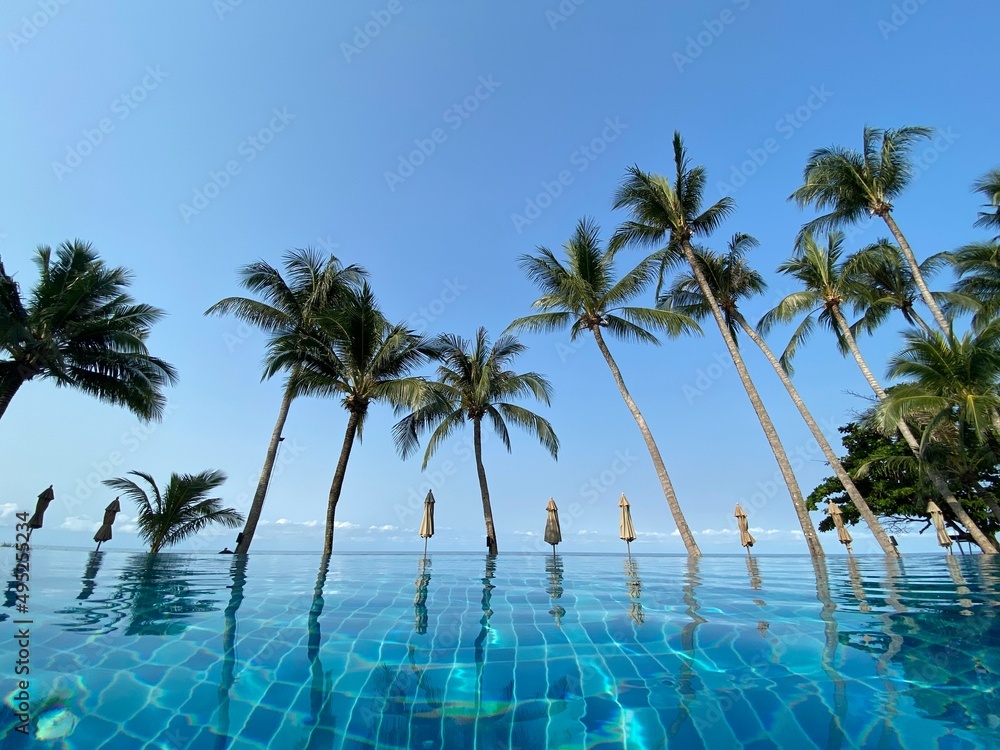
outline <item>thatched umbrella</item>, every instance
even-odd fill
[[[839,541],[844,544],[849,555],[852,553],[851,545],[853,541],[851,534],[846,528],[843,521],[842,512],[838,505],[830,501],[827,513],[832,519],[837,531]]]
[[[749,530],[747,515],[738,502],[735,507],[734,516],[736,517],[739,529],[741,545],[747,549],[748,557],[750,554],[750,548],[754,545],[756,541]]]
[[[432,490],[429,490],[424,503],[424,511],[419,533],[420,537],[425,539],[424,556],[426,558],[428,539],[434,535],[434,508],[435,500],[433,496]]]
[[[51,485],[39,495],[37,499],[35,512],[29,520],[27,524],[29,531],[29,537],[32,530],[43,527],[44,514],[49,505],[54,498],[54,493],[52,485]]]
[[[630,560],[630,543],[636,539],[636,536],[631,517],[630,510],[630,505],[623,493],[619,504],[620,510],[620,538],[627,542],[627,553]]]
[[[547,519],[544,534],[544,542],[552,545],[553,551],[553,555],[555,555],[555,546],[562,541],[561,530],[558,515],[558,508],[551,497],[546,507],[547,513]]]
[[[932,500],[927,507],[927,511],[930,516],[930,519],[935,528],[939,545],[947,548],[949,554],[953,553],[951,549],[953,541],[947,531],[941,509]]]
[[[107,506],[102,524],[94,536],[94,540],[98,543],[97,550],[98,552],[102,543],[112,539],[112,526],[116,516],[121,510],[119,498],[116,497],[114,501]]]

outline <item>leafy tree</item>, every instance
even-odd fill
[[[177,380],[176,370],[169,364],[149,354],[146,344],[151,326],[163,316],[163,311],[145,304],[137,304],[127,292],[133,276],[126,268],[106,266],[89,243],[76,240],[59,245],[54,258],[50,247],[39,247],[34,258],[40,276],[27,301],[22,299],[19,286],[0,263],[0,357],[0,418],[21,386],[36,378],[51,380],[58,386],[74,388],[111,404],[127,408],[143,420],[160,420],[166,402],[161,389]]]
[[[443,441],[467,422],[472,422],[476,463],[482,498],[488,554],[497,555],[497,542],[487,478],[482,459],[482,422],[487,419],[509,452],[511,448],[507,422],[529,431],[556,459],[558,452],[558,440],[549,421],[509,400],[530,396],[548,406],[551,395],[551,384],[536,372],[518,374],[508,369],[512,361],[527,348],[510,335],[503,335],[491,344],[486,328],[479,328],[473,342],[448,334],[439,335],[430,345],[436,350],[435,358],[441,363],[437,370],[437,381],[429,391],[427,401],[397,424],[392,432],[403,459],[417,450],[420,433],[431,432],[424,455],[423,468]]]
[[[974,190],[979,193],[986,199],[985,210],[980,212],[974,226],[1000,230],[1000,167],[988,172],[976,181],[973,186]],[[1000,240],[1000,236],[994,239]]]
[[[119,477],[103,481],[105,485],[114,489],[135,502],[138,510],[137,523],[139,536],[150,545],[150,553],[157,554],[162,548],[174,545],[215,523],[228,527],[238,527],[244,520],[243,515],[231,508],[223,508],[221,498],[208,496],[227,480],[225,474],[215,469],[195,474],[172,474],[162,494],[154,479],[148,474],[132,470],[129,474],[145,481],[150,492],[131,479]]]

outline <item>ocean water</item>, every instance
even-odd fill
[[[1000,560],[984,556],[831,557],[817,564],[806,557],[705,557],[696,562],[680,556],[429,554],[336,554],[324,562],[319,556],[257,553],[246,559],[220,555],[97,553],[37,548],[31,554],[27,613],[18,612],[17,585],[10,573],[0,614],[0,746],[96,750],[260,748],[778,748],[1000,748]],[[29,631],[28,675],[16,679],[17,632]],[[18,718],[17,679],[28,680],[28,725]]]

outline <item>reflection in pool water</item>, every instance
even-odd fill
[[[1000,560],[982,556],[911,556],[901,560],[878,558],[719,557],[615,556],[335,555],[328,560],[302,555],[207,556],[175,554],[150,555],[35,549],[32,556],[32,707],[35,732],[64,733],[63,748],[392,748],[623,747],[970,748],[1000,746],[1000,630]],[[15,601],[8,595],[1,610],[0,660],[13,664]],[[0,710],[2,745],[18,747],[11,709]]]

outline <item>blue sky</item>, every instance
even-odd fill
[[[219,0],[161,5],[38,0],[7,2],[0,11],[0,155],[0,255],[25,289],[33,283],[32,249],[77,237],[92,242],[106,260],[135,271],[134,295],[170,313],[153,331],[150,348],[181,371],[163,423],[144,426],[127,413],[45,383],[30,383],[19,392],[0,427],[0,522],[12,532],[13,510],[30,510],[39,491],[53,483],[57,496],[35,541],[86,546],[112,494],[96,482],[137,468],[159,477],[214,468],[229,474],[223,498],[245,511],[280,403],[280,382],[259,383],[263,335],[201,313],[219,298],[238,293],[236,267],[260,257],[277,264],[286,249],[311,245],[367,267],[387,313],[422,330],[470,335],[482,324],[495,334],[527,311],[536,293],[514,263],[540,244],[557,250],[581,216],[594,216],[608,236],[623,216],[611,210],[610,197],[628,165],[667,173],[673,130],[683,133],[692,157],[710,172],[709,200],[732,194],[740,209],[712,240],[719,246],[735,231],[750,232],[763,243],[752,260],[771,283],[771,294],[746,309],[753,320],[794,288],[774,273],[809,214],[786,201],[812,148],[834,144],[858,147],[863,126],[930,125],[939,135],[918,151],[919,177],[896,205],[896,218],[920,258],[978,238],[972,180],[997,164],[995,103],[985,92],[1000,14],[995,3],[923,1],[820,4],[747,0],[677,3],[531,2],[436,4],[399,0],[330,4]],[[617,551],[617,500],[623,491],[631,501],[639,551],[682,552],[648,455],[593,342],[533,335],[519,367],[549,375],[557,394],[547,415],[563,442],[558,463],[524,434],[513,434],[513,455],[489,438],[485,452],[501,551],[537,550],[550,495],[561,506],[565,552]],[[705,552],[739,552],[732,511],[739,500],[750,513],[762,554],[805,551],[776,466],[716,330],[652,348],[610,342],[629,385],[656,436],[686,514]],[[485,538],[475,470],[468,444],[457,438],[421,473],[419,459],[398,460],[389,439],[391,410],[375,406],[363,442],[353,453],[338,514],[337,549],[418,549],[419,502],[430,485],[438,498],[436,548],[480,550]],[[320,551],[326,499],[347,418],[337,402],[306,399],[294,403],[255,547]],[[796,382],[817,418],[831,432],[865,402],[866,384],[820,331],[798,357]],[[747,359],[807,493],[829,470],[764,359],[747,349]],[[899,342],[890,329],[861,344],[878,372]],[[138,548],[126,507],[111,545]],[[881,225],[849,232],[851,250],[886,233]],[[234,531],[187,545],[187,549],[232,546]],[[902,540],[904,552],[934,549],[927,534]],[[771,344],[783,347],[789,331],[777,330]],[[839,553],[836,539],[824,534],[826,549]],[[858,551],[872,549],[858,529]]]

